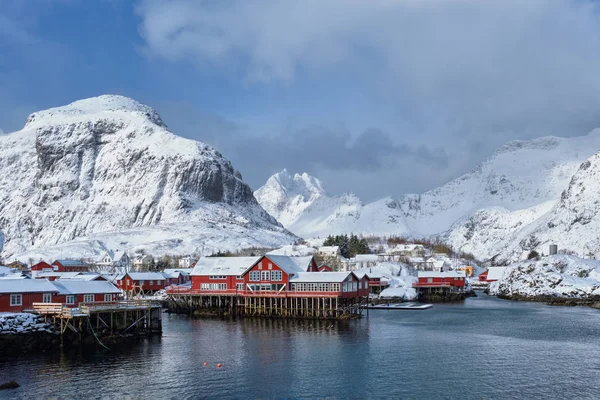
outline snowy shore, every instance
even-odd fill
[[[523,261],[509,266],[498,281],[490,284],[489,294],[508,299],[520,300],[543,301],[556,304],[577,304],[594,305],[600,302],[600,261],[580,258],[568,255],[554,255],[535,260]]]

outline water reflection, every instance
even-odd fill
[[[372,311],[369,319],[337,322],[248,318],[242,320],[220,319],[193,319],[183,316],[164,314],[164,337],[143,340],[123,346],[113,346],[112,350],[45,354],[36,357],[0,358],[0,382],[14,379],[23,385],[19,390],[0,393],[0,398],[30,398],[35,397],[84,398],[114,397],[153,398],[309,398],[316,397],[345,398],[562,398],[566,393],[575,398],[595,398],[600,388],[600,350],[596,333],[600,331],[600,311],[583,308],[549,307],[540,304],[508,302],[485,297],[468,300],[464,305],[440,305],[425,311]]]

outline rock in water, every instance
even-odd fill
[[[13,381],[9,381],[9,382],[2,384],[0,384],[0,390],[9,389],[15,389],[20,387],[20,386],[17,382]]]

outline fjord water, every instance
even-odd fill
[[[600,311],[582,307],[553,307],[535,303],[512,302],[482,296],[468,299],[464,304],[438,305],[426,311],[371,311],[369,317],[361,320],[335,323],[327,322],[250,319],[241,320],[199,319],[164,314],[164,336],[107,351],[1,358],[0,363],[0,383],[13,379],[22,385],[20,389],[0,392],[0,398],[220,398],[417,398],[421,399],[542,398],[598,398],[600,391]]]

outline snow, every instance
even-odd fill
[[[250,268],[258,262],[263,257],[257,256],[253,257],[216,257],[200,258],[197,262],[190,275],[193,276],[201,276],[218,275],[237,276],[242,275]]]
[[[380,293],[379,297],[383,299],[395,298],[399,298],[406,301],[415,300],[417,297],[417,293],[415,289],[411,287],[400,286],[396,287],[389,287],[385,289]]]
[[[325,272],[327,273],[319,272],[298,272],[290,279],[290,283],[317,283],[342,282],[346,280],[351,274],[351,272]]]
[[[60,295],[83,294],[120,294],[121,290],[116,287],[111,283],[107,281],[94,281],[74,280],[70,280],[65,280],[55,281],[51,283],[58,289]]]
[[[421,278],[421,277],[428,278],[430,277],[435,278],[433,277],[440,278],[465,278],[466,276],[464,271],[446,271],[442,272],[432,271],[419,271],[418,273],[418,277]]]
[[[488,270],[487,280],[492,281],[496,281],[500,279],[503,275],[503,274],[506,269],[506,267],[489,267]]]
[[[0,136],[0,248],[4,259],[57,258],[67,256],[96,258],[109,249],[129,250],[133,247],[148,248],[153,255],[176,254],[190,254],[198,251],[233,250],[240,246],[275,247],[294,242],[298,239],[284,229],[259,206],[241,176],[219,152],[205,144],[176,136],[166,126],[155,111],[130,99],[119,96],[102,96],[75,102],[69,105],[35,113],[30,116],[23,130]]]
[[[600,261],[580,258],[575,256],[565,255],[555,255],[553,256],[543,257],[539,260],[532,260],[524,261],[510,265],[503,273],[499,280],[490,284],[490,294],[508,297],[518,296],[532,299],[543,296],[548,296],[566,298],[585,298],[593,296],[600,296]]]
[[[276,249],[275,249],[266,253],[268,255],[281,255],[298,257],[299,256],[308,256],[312,255],[317,252],[317,249],[313,247],[305,245],[286,245]]]
[[[52,324],[43,322],[45,317],[27,313],[10,313],[0,312],[0,334],[24,334],[34,332],[39,332],[54,333],[54,327]]]
[[[351,193],[337,197],[328,195],[320,181],[305,174],[292,176],[285,170],[268,179],[266,184],[255,192],[256,199],[288,229],[301,236],[312,237],[341,233],[389,235],[394,234],[409,237],[435,237],[447,242],[456,250],[472,253],[479,259],[486,260],[496,256],[502,261],[517,261],[525,250],[543,250],[546,254],[548,244],[558,243],[559,247],[584,255],[595,250],[596,244],[600,239],[600,219],[596,211],[599,203],[597,185],[600,174],[600,155],[594,155],[600,148],[600,128],[584,136],[563,138],[555,137],[544,137],[532,140],[509,142],[471,171],[442,186],[421,194],[408,194],[399,199],[386,198],[366,204]]]
[[[57,288],[49,281],[42,279],[5,279],[0,281],[0,293],[6,294],[17,293],[41,293],[58,292]]]
[[[132,279],[138,281],[144,280],[145,281],[161,281],[165,280],[165,279],[164,275],[158,272],[128,272],[127,275]]]

